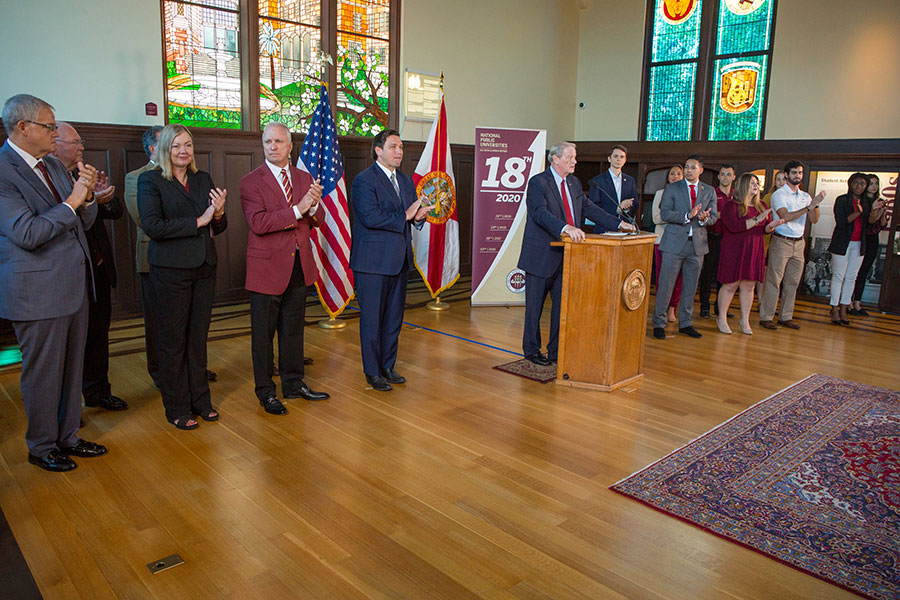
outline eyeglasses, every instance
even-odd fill
[[[31,120],[22,120],[24,122],[37,125],[46,129],[52,132],[58,130],[58,126],[55,122],[51,124],[39,122]]]
[[[85,146],[86,141],[83,139],[67,140],[59,138],[58,137],[57,142],[57,143],[61,142],[71,144],[78,146]]]

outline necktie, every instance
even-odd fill
[[[292,203],[292,185],[286,169],[283,168],[281,171],[281,181],[284,192],[288,203]]]
[[[396,176],[396,172],[392,170],[391,177],[391,182],[398,196],[399,198],[400,196],[400,190],[398,182]]]
[[[564,178],[560,185],[561,195],[562,201],[564,208],[566,216],[567,224],[574,227],[575,225],[571,207],[570,207],[568,198],[566,190],[566,184]]]
[[[696,190],[695,188],[696,184],[690,184],[689,187],[690,189],[691,207],[693,209],[695,205],[695,203],[697,199]]]
[[[43,175],[45,180],[57,203],[62,203],[63,201],[53,182],[48,170],[46,166],[41,159],[36,165]]]

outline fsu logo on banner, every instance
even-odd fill
[[[660,12],[666,22],[675,25],[679,24],[687,20],[691,16],[695,9],[697,4],[696,0],[663,0],[660,6]]]
[[[726,0],[726,6],[734,14],[742,16],[752,13],[765,4],[766,0]]]
[[[432,171],[420,179],[417,185],[417,197],[422,200],[422,205],[432,209],[426,214],[426,220],[433,224],[441,224],[446,222],[455,211],[456,203],[456,196],[453,181],[444,171]]]
[[[757,88],[761,66],[754,62],[736,62],[721,68],[720,97],[720,105],[723,110],[729,113],[736,114],[744,112],[754,105],[757,95]]]

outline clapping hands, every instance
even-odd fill
[[[215,188],[210,191],[210,205],[197,220],[197,227],[203,227],[209,224],[214,217],[217,221],[224,216],[224,208],[227,194],[227,190]]]

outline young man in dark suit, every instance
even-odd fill
[[[627,150],[625,146],[618,145],[613,146],[608,157],[610,166],[608,170],[596,176],[589,181],[589,199],[609,214],[618,216],[624,220],[633,222],[636,212],[637,190],[634,178],[622,171],[627,159]],[[595,232],[599,233],[603,229],[595,225]]]
[[[392,384],[404,383],[406,379],[395,371],[399,333],[402,325],[408,272],[413,262],[411,242],[411,226],[421,227],[429,208],[422,206],[411,178],[399,171],[403,156],[403,144],[398,131],[387,129],[380,132],[373,140],[373,156],[375,163],[355,177],[352,184],[350,201],[353,213],[352,240],[350,266],[353,271],[361,314],[359,326],[364,374],[368,383],[377,391],[390,391]]]

